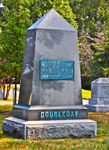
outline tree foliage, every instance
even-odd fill
[[[85,31],[84,26],[85,25],[83,25],[79,38],[79,49],[80,63],[81,73],[81,77],[83,88],[87,88],[87,90],[90,86],[91,81],[90,76],[91,69],[90,71],[91,60],[93,59],[93,52],[91,48],[91,43],[89,41],[89,36],[90,38],[88,31],[89,30]]]
[[[28,0],[14,0],[8,1],[10,0],[4,0],[3,3],[4,7],[2,13],[3,17],[0,19],[5,19],[5,23],[4,20],[0,20],[2,21],[0,22],[2,31],[0,35],[1,42],[0,57],[1,55],[0,64],[0,70],[1,78],[6,79],[9,77],[15,77],[15,80],[17,80],[17,77],[20,76],[20,73],[22,65],[24,51],[25,43],[26,30],[29,26],[31,23],[29,16],[30,11],[27,9],[29,4],[30,4]],[[15,75],[16,74],[18,75]]]
[[[71,7],[69,5],[69,1],[67,0],[31,0],[30,13],[31,19],[33,20],[33,24],[35,22],[46,13],[52,8],[53,8],[65,19],[76,29],[78,28],[77,22],[75,20],[76,16],[72,11]]]
[[[87,88],[90,88],[90,83],[88,87],[87,87],[88,83],[89,83],[99,77],[109,77],[109,18],[109,1],[105,0],[70,0],[70,5],[75,15],[76,13],[76,20],[78,23],[79,43],[80,58],[80,62],[82,78],[82,83],[83,87]],[[90,52],[92,55],[91,54],[92,57],[90,59]],[[83,36],[84,38],[86,40],[83,40]],[[84,32],[83,29],[83,25],[84,27]]]
[[[40,0],[42,1],[36,0],[10,0],[12,1],[7,0],[3,0],[3,4],[4,6],[2,9],[1,19],[0,22],[1,28],[0,40],[1,38],[0,45],[0,57],[1,55],[0,64],[0,73],[1,77],[0,78],[2,78],[4,82],[3,82],[5,85],[5,79],[15,77],[15,82],[17,83],[18,76],[19,77],[21,77],[21,71],[23,59],[24,49],[25,45],[26,31],[29,26],[31,26],[31,24],[35,22],[41,17],[48,11],[52,8],[53,8],[57,11],[70,23],[77,29],[77,24],[75,20],[75,15],[73,14],[71,9],[69,5],[69,1],[61,0],[63,1],[57,0],[52,1],[50,0]]]
[[[95,79],[99,77],[109,77],[109,1],[107,0],[52,0],[3,0],[4,7],[0,9],[0,27],[1,25],[0,32],[0,78],[10,78],[14,76],[21,77],[21,72],[25,43],[26,31],[28,27],[35,22],[47,12],[52,8],[53,8],[63,17],[76,29],[78,30],[79,42],[80,62],[82,79],[83,87],[86,88],[90,88],[90,82]]]

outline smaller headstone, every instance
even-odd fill
[[[109,78],[99,78],[95,80],[91,83],[91,98],[89,99],[89,103],[88,105],[84,105],[90,110],[88,111],[99,112],[109,112]]]
[[[1,88],[0,91],[0,100],[3,100],[3,94]]]

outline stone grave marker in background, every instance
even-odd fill
[[[3,100],[3,96],[2,89],[0,89],[0,100]]]
[[[89,99],[89,103],[88,105],[84,105],[90,110],[88,111],[101,112],[109,112],[109,78],[99,78],[97,79],[92,82],[91,83],[91,98]]]
[[[53,9],[52,9],[30,27],[28,28],[27,32],[25,50],[23,65],[19,101],[13,108],[12,117],[4,119],[3,130],[4,133],[18,138],[29,139],[54,139],[58,138],[87,137],[96,137],[96,122],[88,119],[88,109],[82,105],[81,83],[80,74],[79,55],[78,51],[77,32],[74,28]]]

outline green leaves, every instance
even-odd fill
[[[2,64],[2,70],[4,67],[4,71],[8,72],[7,76],[11,75],[14,70],[16,70],[16,68],[19,68],[21,72],[21,68],[23,60],[24,49],[25,45],[26,31],[28,27],[32,24],[32,21],[30,19],[30,11],[28,8],[30,4],[30,1],[28,0],[14,0],[8,1],[10,0],[4,0],[3,2],[4,8],[2,13],[4,18],[5,18],[5,24],[1,19],[2,31],[1,38],[1,42],[2,52],[0,49],[0,53],[3,59],[0,60],[1,66]],[[0,73],[1,75],[1,71]],[[14,77],[14,74],[13,75]]]
[[[2,78],[3,75],[7,76],[11,74],[18,68],[18,72],[19,76],[20,76],[23,59],[24,49],[25,45],[26,31],[29,26],[30,26],[52,8],[53,8],[64,18],[76,29],[78,29],[79,39],[79,46],[80,58],[81,72],[82,76],[87,77],[91,80],[101,76],[109,76],[109,2],[106,0],[66,0],[39,0],[3,0],[4,8],[0,8],[0,64],[0,77]],[[1,70],[2,66],[2,72]]]
[[[2,18],[0,24],[2,28],[0,31],[0,33],[2,29],[1,38],[0,48],[1,47],[0,53],[2,57],[2,58],[0,61],[0,62],[5,69],[3,70],[6,71],[6,67],[9,75],[12,71],[9,71],[18,68],[22,69],[21,68],[23,60],[24,49],[25,45],[26,31],[29,26],[31,26],[31,24],[35,22],[47,12],[52,8],[53,8],[57,11],[72,25],[77,29],[77,24],[75,20],[75,15],[73,14],[71,9],[69,5],[69,1],[61,0],[63,1],[57,0],[52,1],[50,0],[41,0],[43,1],[35,0],[10,0],[4,0],[3,3],[4,7],[2,13]],[[6,21],[3,21],[3,17],[4,19]],[[5,63],[4,61],[5,59]]]
[[[39,0],[35,1],[37,0],[32,0],[31,3],[30,10],[30,14],[32,21],[33,19],[33,23],[35,22],[46,13],[52,8],[53,8],[64,18],[76,29],[78,28],[77,22],[75,20],[76,17],[72,11],[71,7],[69,5],[69,1],[63,0],[62,1],[58,0],[52,0],[54,1],[48,0],[41,0],[41,1]]]

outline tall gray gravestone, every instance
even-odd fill
[[[21,81],[20,95],[18,104],[13,107],[12,117],[4,119],[3,130],[4,133],[18,138],[29,139],[53,139],[60,138],[83,137],[96,137],[96,122],[88,119],[88,109],[82,105],[81,84],[80,73],[79,58],[77,36],[77,31],[65,20],[53,9],[52,9],[30,27],[28,28],[27,32],[25,50],[23,65]]]
[[[95,80],[91,83],[91,98],[89,100],[89,104],[85,106],[90,110],[88,111],[99,112],[109,112],[109,78],[99,78]]]

